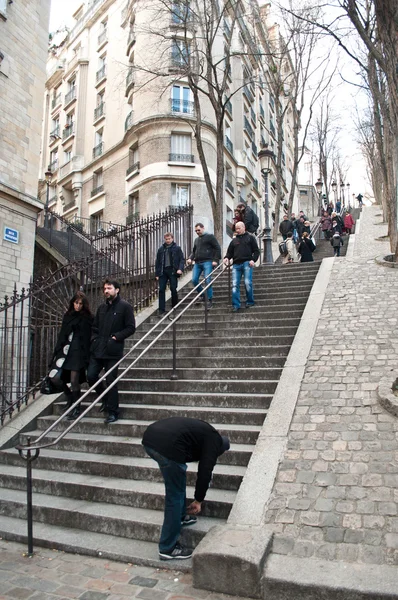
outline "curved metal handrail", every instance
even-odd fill
[[[134,345],[115,365],[111,368],[53,423],[38,437],[32,445],[29,444],[25,445],[19,444],[15,447],[23,458],[23,453],[50,447],[56,444],[82,420],[98,403],[119,381],[148,351],[173,325],[177,319],[180,319],[184,314],[199,298],[194,297],[189,303],[178,315],[178,317],[168,324],[148,345],[133,361],[74,421],[54,440],[44,444],[38,445],[38,443],[64,419],[64,417],[74,410],[111,372],[115,369],[160,325],[174,313],[175,314],[180,305],[185,302],[187,297],[192,296],[202,284],[200,281],[171,311],[161,319],[141,338]],[[212,270],[211,275],[222,269],[203,289],[204,293],[225,271],[229,271],[230,266],[225,266],[222,261],[216,268]]]

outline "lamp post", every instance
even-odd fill
[[[347,194],[348,209],[349,211],[351,207],[350,206],[350,184],[348,183],[346,184]]]
[[[338,188],[336,181],[333,181],[331,185],[333,191],[334,197],[334,206],[336,205],[337,197],[337,186]]]
[[[319,178],[315,184],[316,191],[318,195],[319,206],[318,209],[318,216],[322,216],[322,193],[323,183],[321,178]]]
[[[344,206],[345,202],[345,186],[344,182],[341,181],[340,184],[340,192],[341,192],[340,196],[341,204],[341,208]]]
[[[268,149],[268,144],[265,144],[258,154],[258,158],[260,162],[261,173],[262,173],[264,180],[264,202],[265,222],[263,242],[264,246],[263,253],[263,262],[266,264],[273,264],[271,230],[269,220],[269,208],[268,185],[268,175],[272,172],[271,166],[275,159],[275,155],[272,151]]]
[[[45,173],[45,179],[47,186],[46,196],[45,211],[45,219],[44,223],[45,227],[48,227],[48,221],[49,201],[49,193],[50,187],[52,180],[52,172],[50,168],[50,166],[48,166],[48,168],[46,172]]]

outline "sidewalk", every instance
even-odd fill
[[[373,262],[376,256],[390,253],[388,242],[374,239],[387,234],[378,206],[363,209],[354,247],[346,258],[335,260],[317,328],[312,344],[289,434],[288,446],[280,465],[266,515],[266,521],[275,532],[273,554],[373,565],[398,565],[398,419],[383,410],[378,403],[376,391],[380,378],[398,366],[398,274],[396,270],[383,267]]]
[[[90,600],[128,600],[132,599],[151,600],[245,600],[192,588],[192,578],[190,574],[173,571],[169,571],[108,561],[108,560],[65,553],[49,549],[37,548],[33,558],[27,558],[22,555],[27,550],[25,546],[17,543],[0,540],[0,600],[65,600],[69,599]]]

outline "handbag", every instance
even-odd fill
[[[59,357],[54,360],[47,377],[46,377],[55,391],[54,392],[46,392],[49,393],[54,393],[59,390],[62,390],[63,386],[62,373],[63,375],[63,365],[65,361],[68,354],[73,337],[73,332],[71,332],[68,337],[67,344],[64,345],[62,349],[62,353]]]
[[[43,394],[47,395],[56,393],[57,391],[54,386],[51,380],[47,375],[43,380],[40,387],[40,392]]]

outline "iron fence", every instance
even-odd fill
[[[87,295],[93,314],[103,301],[103,281],[106,277],[117,280],[120,284],[122,297],[133,305],[136,312],[150,305],[157,297],[158,287],[155,277],[155,266],[156,254],[166,232],[171,231],[187,257],[192,249],[192,206],[169,210],[134,222],[128,226],[121,226],[101,239],[107,242],[99,251],[94,245],[98,240],[91,241],[86,237],[86,244],[92,246],[93,252],[58,269],[47,277],[33,283],[29,288],[18,293],[16,285],[11,296],[6,296],[0,306],[0,425],[25,403],[34,398],[40,382],[46,374],[51,361],[57,336],[70,299],[76,291],[81,290]]]

